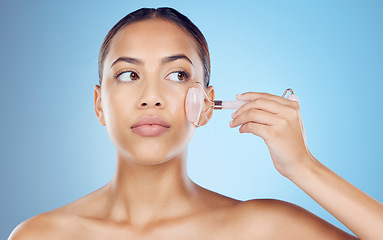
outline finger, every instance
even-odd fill
[[[267,135],[267,133],[270,127],[265,125],[252,122],[248,122],[240,127],[239,130],[240,133],[252,133],[257,136],[261,137],[262,139],[267,140],[268,133]]]
[[[255,122],[261,124],[272,126],[276,124],[278,121],[278,116],[274,114],[264,111],[257,109],[252,108],[244,112],[243,112],[237,116],[231,121],[230,126],[233,128],[246,123],[249,122]]]
[[[232,118],[234,118],[243,112],[248,110],[251,108],[253,108],[266,111],[275,114],[281,113],[286,106],[277,102],[276,101],[264,98],[258,98],[253,100],[252,100],[247,103],[243,105],[236,111],[232,114]]]
[[[259,98],[264,98],[272,100],[288,106],[292,106],[292,103],[296,102],[286,98],[275,95],[269,94],[269,93],[251,92],[247,92],[238,95],[235,97],[239,100],[244,100],[244,101],[248,100],[253,100]]]

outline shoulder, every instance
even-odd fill
[[[280,219],[286,217],[291,220],[291,218],[308,217],[315,217],[315,215],[303,208],[299,206],[292,203],[281,200],[273,199],[253,199],[246,201],[242,202],[239,208],[243,213],[247,213],[248,215],[253,216],[254,214],[262,216],[263,218],[267,217],[271,219],[277,217]]]
[[[299,206],[285,201],[273,199],[255,199],[253,200],[245,201],[238,205],[237,215],[240,220],[242,225],[248,227],[248,230],[256,231],[256,234],[266,237],[274,236],[275,238],[296,239],[358,239],[347,233],[326,221],[307,210]]]
[[[73,239],[73,236],[80,231],[79,229],[83,226],[84,220],[91,218],[99,213],[100,203],[99,191],[95,191],[62,207],[37,215],[19,224],[12,232],[8,240],[22,240],[26,239],[31,240],[37,239],[41,240],[48,239]],[[107,201],[103,200],[100,202],[103,203]]]
[[[69,224],[70,220],[68,216],[58,211],[53,210],[53,211],[40,214],[33,217],[19,224],[12,232],[8,239],[9,240],[22,240],[26,239],[31,240],[37,239],[41,240],[48,239],[60,239],[64,238],[66,229]]]

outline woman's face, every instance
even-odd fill
[[[119,31],[114,37],[111,43],[109,52],[104,61],[102,87],[95,86],[95,102],[96,114],[101,124],[106,125],[108,133],[119,154],[129,160],[143,164],[159,164],[185,152],[188,144],[194,132],[194,128],[186,119],[184,102],[187,91],[196,81],[203,83],[203,65],[197,53],[197,47],[193,39],[179,27],[173,23],[158,19],[151,19],[131,24]],[[152,128],[131,128],[143,117],[158,116],[170,126],[165,129],[161,128],[165,132],[151,135]],[[214,90],[209,86],[210,96],[214,98]],[[141,132],[147,130],[146,135]]]

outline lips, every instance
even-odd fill
[[[161,135],[165,133],[170,130],[170,125],[165,121],[161,118],[157,116],[148,116],[142,118],[134,124],[133,124],[131,128],[133,132],[139,135],[144,136],[157,136]]]

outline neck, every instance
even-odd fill
[[[193,208],[192,200],[197,196],[197,185],[193,183],[187,175],[186,164],[186,150],[181,154],[172,159],[160,164],[152,165],[144,165],[124,159],[122,155],[117,153],[117,167],[115,175],[109,184],[110,197],[109,212],[111,219],[118,221],[127,221],[133,224],[141,225],[161,219],[175,217],[190,212]]]

